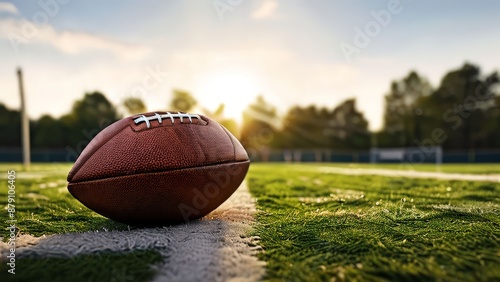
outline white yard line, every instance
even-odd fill
[[[429,172],[416,171],[408,170],[409,171],[402,170],[380,169],[349,168],[332,167],[326,166],[322,166],[318,168],[322,172],[335,174],[356,175],[377,175],[393,177],[423,178],[453,180],[475,181],[494,182],[500,182],[500,175],[496,174],[485,175],[475,174],[465,174],[451,173]]]
[[[258,260],[255,254],[260,250],[256,244],[259,238],[248,236],[254,222],[255,204],[249,193],[245,183],[221,206],[215,211],[200,220],[170,227],[137,229],[129,231],[99,231],[53,235],[41,240],[36,245],[19,248],[18,253],[19,257],[64,257],[68,258],[83,254],[90,254],[104,252],[126,252],[149,249],[159,251],[165,260],[162,264],[153,266],[156,270],[157,274],[153,281],[257,281],[263,276],[265,263]]]

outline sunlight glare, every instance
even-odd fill
[[[195,93],[201,104],[213,112],[222,103],[226,104],[224,113],[225,117],[232,118],[236,120],[240,124],[242,113],[249,104],[253,102],[258,94],[259,94],[258,85],[252,77],[252,76],[241,73],[233,72],[227,72],[223,73],[217,73],[207,76],[199,83]]]

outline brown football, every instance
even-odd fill
[[[150,112],[125,118],[110,125],[93,138],[77,159],[67,178],[69,192],[84,205],[98,213],[113,220],[129,224],[150,225],[177,223],[202,217],[218,207],[237,189],[246,175],[250,162],[246,152],[238,140],[226,129],[218,123],[205,116],[180,112]]]

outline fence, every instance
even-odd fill
[[[370,151],[333,150],[313,149],[305,149],[301,150],[273,150],[257,152],[250,152],[250,160],[262,162],[328,162],[361,163],[370,163]],[[443,151],[442,156],[442,163],[500,163],[500,149],[470,149],[468,150],[463,150]],[[436,163],[435,159],[431,158],[427,158],[422,161],[428,163]],[[401,162],[396,160],[384,160],[378,162],[389,163],[396,163]]]
[[[248,152],[252,161],[261,162],[321,162],[366,163],[370,162],[370,154],[369,150],[363,151],[337,150],[311,149],[305,149],[301,150],[269,150],[257,152]],[[443,163],[500,163],[500,149],[468,149],[470,150],[443,151]],[[32,162],[71,162],[75,160],[74,152],[69,152],[65,149],[33,149],[31,152],[31,158]],[[22,153],[21,148],[0,148],[0,162],[22,162]]]
[[[74,161],[74,158],[70,158],[67,150],[63,149],[32,149],[31,152],[31,162],[65,162]],[[0,162],[22,162],[22,152],[21,148],[0,148]]]

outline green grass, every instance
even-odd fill
[[[29,234],[37,236],[59,233],[78,232],[97,230],[105,228],[109,230],[127,230],[127,225],[120,224],[110,220],[95,213],[84,206],[69,194],[67,187],[66,177],[72,165],[64,164],[34,164],[29,172],[23,171],[20,165],[10,164],[2,164],[0,167],[0,203],[3,208],[6,205],[8,188],[7,177],[7,170],[16,169],[16,196],[15,201],[17,225],[21,233]],[[3,222],[9,218],[6,210],[0,214],[0,220]],[[0,237],[6,237],[3,233]]]
[[[18,232],[37,236],[73,232],[82,232],[94,230],[127,230],[129,226],[114,222],[95,213],[84,206],[70,195],[66,187],[66,177],[71,165],[63,164],[34,164],[28,172],[23,171],[21,165],[11,164],[1,164],[0,169],[0,204],[3,208],[7,203],[7,170],[16,169],[16,196],[15,200],[16,216]],[[16,275],[7,273],[7,265],[2,262],[0,269],[0,281],[144,281],[148,281],[153,277],[154,273],[150,266],[163,260],[160,254],[153,250],[125,253],[105,253],[93,255],[80,255],[70,259],[54,258],[24,258],[16,260]],[[7,210],[1,208],[0,217],[3,226],[8,217]],[[8,231],[4,228],[0,234],[5,243],[8,236]]]
[[[267,262],[267,280],[308,281],[355,280],[384,281],[454,281],[491,281],[500,279],[500,184],[480,182],[446,181],[375,176],[352,176],[321,173],[314,167],[318,165],[252,164],[247,180],[252,193],[258,200],[257,226],[254,233],[262,238],[261,243],[265,251],[259,257]],[[61,233],[97,230],[126,230],[128,226],[113,222],[89,210],[70,195],[66,187],[66,176],[71,166],[66,164],[34,164],[29,172],[24,172],[19,164],[0,164],[0,205],[4,208],[7,198],[7,170],[17,169],[16,188],[16,216],[19,232],[37,236]],[[127,253],[107,253],[77,256],[71,259],[21,259],[17,261],[18,275],[6,277],[6,265],[0,266],[0,281],[147,281],[153,274],[149,265],[162,261],[160,255],[153,250]],[[443,165],[442,170],[450,172],[496,173],[497,165]],[[1,209],[0,221],[7,220],[7,210]],[[417,170],[430,169],[434,166],[421,165]],[[347,165],[341,166],[358,167],[370,167],[370,165]],[[391,168],[391,165],[383,165],[376,168]],[[9,234],[3,229],[0,238]],[[342,164],[318,164],[337,166]]]
[[[444,164],[437,166],[434,164],[418,164],[396,163],[371,164],[369,163],[325,163],[323,164],[312,164],[315,165],[324,165],[344,168],[379,169],[408,170],[430,172],[457,173],[474,174],[500,174],[500,164],[496,163],[474,164]]]
[[[59,258],[37,259],[33,258],[21,259],[16,263],[16,274],[14,275],[7,273],[8,267],[5,263],[0,266],[0,281],[17,281],[21,282],[32,281],[38,281],[65,282],[70,281],[74,282],[107,281],[150,281],[153,277],[155,273],[151,266],[162,261],[162,257],[157,251],[150,250],[127,253],[107,253],[92,255],[83,255],[68,259]]]
[[[253,164],[247,178],[251,193],[257,198],[258,212],[255,234],[261,237],[264,250],[260,255],[261,259],[267,261],[267,279],[279,281],[328,281],[332,279],[354,281],[491,281],[500,279],[500,184],[457,181],[444,181],[374,176],[351,176],[319,173],[310,166],[277,164]]]

